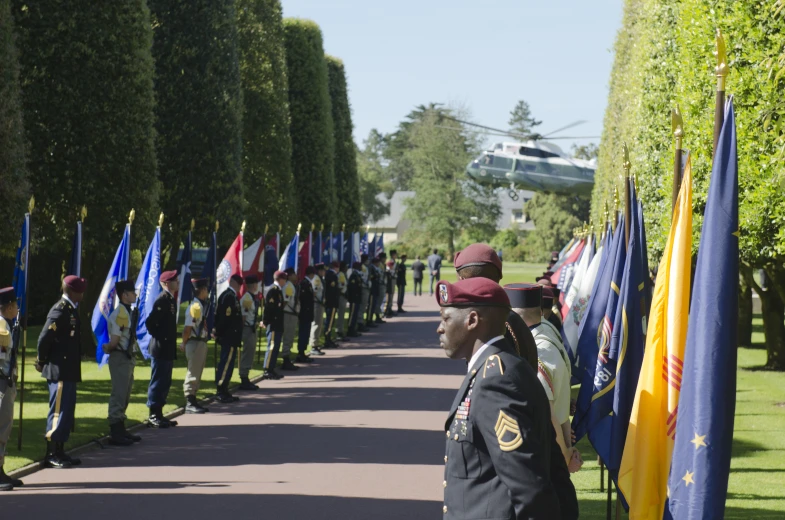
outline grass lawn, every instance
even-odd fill
[[[535,278],[540,275],[546,270],[547,264],[521,263],[503,262],[503,275],[502,284],[527,282],[528,283],[534,283]],[[445,262],[442,266],[441,279],[446,280],[452,283],[457,280],[457,276],[453,264]],[[407,291],[413,291],[413,283],[411,267],[413,260],[408,258],[407,263]],[[424,272],[423,290],[426,294],[429,290],[430,281],[426,262],[426,272]]]

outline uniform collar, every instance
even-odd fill
[[[473,355],[469,361],[467,368],[467,372],[470,372],[473,366],[476,362],[482,355],[486,351],[488,347],[500,340],[504,339],[504,335],[500,335],[493,338],[487,342],[482,345]]]
[[[63,299],[69,303],[73,308],[76,308],[76,304],[64,293],[62,295],[62,299]]]
[[[230,285],[229,284],[228,289],[229,289],[237,295],[237,291]]]

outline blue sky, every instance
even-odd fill
[[[543,133],[584,119],[587,123],[561,133],[566,136],[600,136],[613,57],[611,52],[622,14],[622,0],[484,0],[397,0],[393,1],[355,0],[282,0],[284,17],[310,18],[322,27],[326,52],[342,59],[346,66],[353,116],[355,141],[361,143],[373,127],[385,132],[391,132],[413,107],[431,102],[453,103],[469,108],[474,121],[488,126],[506,128],[510,111],[520,98],[528,101],[536,118],[544,121],[538,129]],[[560,140],[554,142],[568,150],[573,140]],[[580,144],[600,141],[596,138],[574,141]]]

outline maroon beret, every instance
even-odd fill
[[[165,283],[173,281],[177,279],[178,277],[178,272],[175,270],[171,270],[169,271],[164,271],[160,276],[160,282],[164,282]]]
[[[509,298],[513,308],[526,308],[541,307],[543,286],[537,284],[515,283],[517,284],[509,284],[504,286],[504,290]]]
[[[498,269],[500,274],[502,273],[502,263],[495,250],[486,244],[478,243],[469,246],[456,254],[454,260],[454,265],[457,272],[466,267],[475,266],[480,266],[488,264],[494,265]]]
[[[549,276],[547,276],[543,275],[536,278],[535,281],[539,283],[544,286],[551,286],[553,285]]]
[[[85,279],[78,277],[74,275],[69,275],[64,278],[63,281],[66,287],[78,293],[85,293],[87,283]]]
[[[334,268],[338,269],[340,266],[340,262],[336,260],[331,263],[331,267]]]
[[[0,305],[5,305],[17,301],[16,292],[14,287],[7,287],[0,290]]]
[[[440,306],[445,307],[499,306],[504,307],[510,307],[509,298],[499,284],[487,278],[478,277],[469,279],[460,280],[452,284],[446,281],[440,281],[437,286],[436,299]]]
[[[391,260],[387,262],[386,263],[387,267],[393,267],[395,264],[395,262]]]
[[[286,272],[281,270],[277,270],[274,274],[274,279],[276,279],[287,278],[288,276]]]

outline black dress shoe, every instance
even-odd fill
[[[0,491],[10,491],[15,487],[19,487],[23,486],[23,482],[21,480],[12,478],[5,473],[3,468],[4,467],[0,466]]]
[[[250,382],[251,381],[247,378],[243,378],[240,385],[238,386],[239,390],[253,391],[257,391],[259,388],[258,386]]]
[[[202,414],[206,412],[206,409],[205,409],[194,404],[188,403],[185,407],[185,413],[190,414]]]
[[[71,468],[72,466],[70,462],[62,458],[56,454],[48,454],[43,462],[44,466],[48,468],[63,469]]]
[[[62,459],[68,462],[72,466],[77,466],[81,465],[81,460],[78,458],[74,458],[66,453],[64,447],[64,443],[56,443],[57,449],[56,454]]]
[[[285,358],[283,363],[281,367],[282,370],[291,371],[295,371],[299,369],[289,358]]]
[[[141,437],[132,433],[127,430],[123,422],[120,423],[122,431],[122,432],[125,437],[129,439],[133,442],[139,442],[142,440]]]
[[[273,370],[269,370],[264,373],[263,378],[263,379],[274,380],[279,380],[284,378],[284,376],[280,374],[279,374]]]
[[[110,432],[109,442],[110,445],[119,446],[131,446],[134,442],[125,435],[124,428],[122,427],[122,423],[114,423],[110,425],[111,434]]]
[[[311,358],[306,355],[300,354],[298,354],[295,360],[295,362],[300,363],[312,363],[313,361]]]
[[[235,402],[234,397],[227,393],[222,393],[217,396],[217,400],[221,403],[227,404],[229,403],[233,403]]]
[[[163,429],[171,427],[168,421],[163,420],[156,415],[150,415],[148,418],[148,424],[150,427]]]
[[[311,351],[311,355],[318,356],[322,356],[326,354],[321,350],[321,348],[320,347],[313,347]]]

